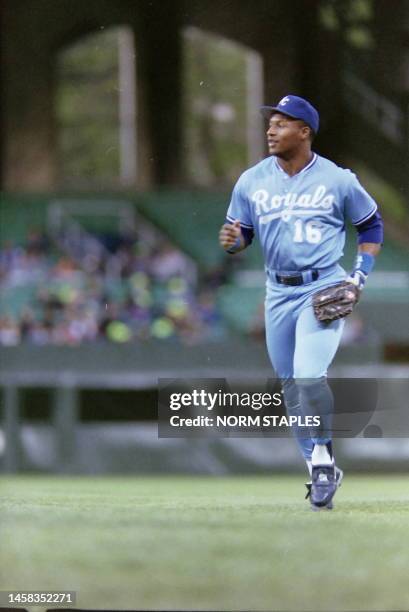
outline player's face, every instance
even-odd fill
[[[296,120],[279,113],[274,113],[271,117],[269,123],[269,127],[267,131],[267,140],[269,153],[278,157],[290,158],[296,154],[309,136],[309,130],[302,121]]]

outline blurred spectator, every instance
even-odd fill
[[[0,344],[7,346],[13,346],[17,345],[20,341],[20,333],[19,326],[13,318],[8,316],[0,317]]]
[[[187,278],[189,277],[190,267],[187,259],[181,252],[168,242],[165,242],[157,249],[153,256],[150,267],[150,270],[154,280],[163,281],[175,276]]]
[[[49,249],[49,241],[47,236],[42,232],[36,228],[33,228],[29,230],[26,243],[26,248],[28,255],[32,255],[37,256],[43,255],[47,253]]]

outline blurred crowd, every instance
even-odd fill
[[[57,241],[38,231],[30,231],[25,244],[4,243],[0,251],[0,344],[10,346],[25,342],[37,345],[73,345],[100,340],[122,343],[144,341],[150,339],[173,341],[185,344],[193,344],[206,340],[217,340],[224,336],[224,326],[216,305],[214,284],[206,282],[204,290],[197,282],[195,267],[185,255],[167,240],[159,236],[145,235],[142,227],[134,234],[111,234],[95,235],[80,233],[60,236]]]

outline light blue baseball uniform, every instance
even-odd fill
[[[310,162],[295,176],[288,176],[273,155],[243,173],[235,185],[226,218],[231,222],[239,219],[242,229],[255,231],[262,248],[267,276],[265,310],[267,348],[274,370],[282,380],[287,409],[291,413],[299,412],[303,405],[313,401],[311,388],[304,382],[324,377],[338,347],[344,324],[343,318],[326,325],[317,321],[314,315],[311,302],[312,295],[318,290],[342,280],[347,275],[338,262],[342,255],[345,242],[345,224],[347,219],[356,225],[362,224],[376,212],[377,205],[350,170],[340,168],[335,163],[314,153]],[[284,276],[303,273],[304,283],[296,287],[277,283],[276,275]],[[312,441],[300,440],[304,456],[308,459],[311,455]],[[316,280],[312,280],[312,270],[317,270],[319,275]],[[327,405],[332,401],[328,395]]]
[[[260,240],[266,266],[272,270],[283,271],[295,271],[327,268],[336,264],[342,255],[345,241],[345,220],[349,219],[354,224],[360,224],[373,215],[377,208],[376,203],[362,187],[353,173],[314,153],[308,165],[292,178],[283,171],[275,156],[268,157],[241,175],[234,189],[227,217],[232,222],[238,219],[243,227],[253,229]]]

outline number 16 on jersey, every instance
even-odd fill
[[[313,221],[308,221],[306,222],[301,219],[297,219],[294,223],[294,230],[293,241],[298,243],[307,242],[312,244],[316,244],[321,241],[322,233],[320,229],[320,223]]]

